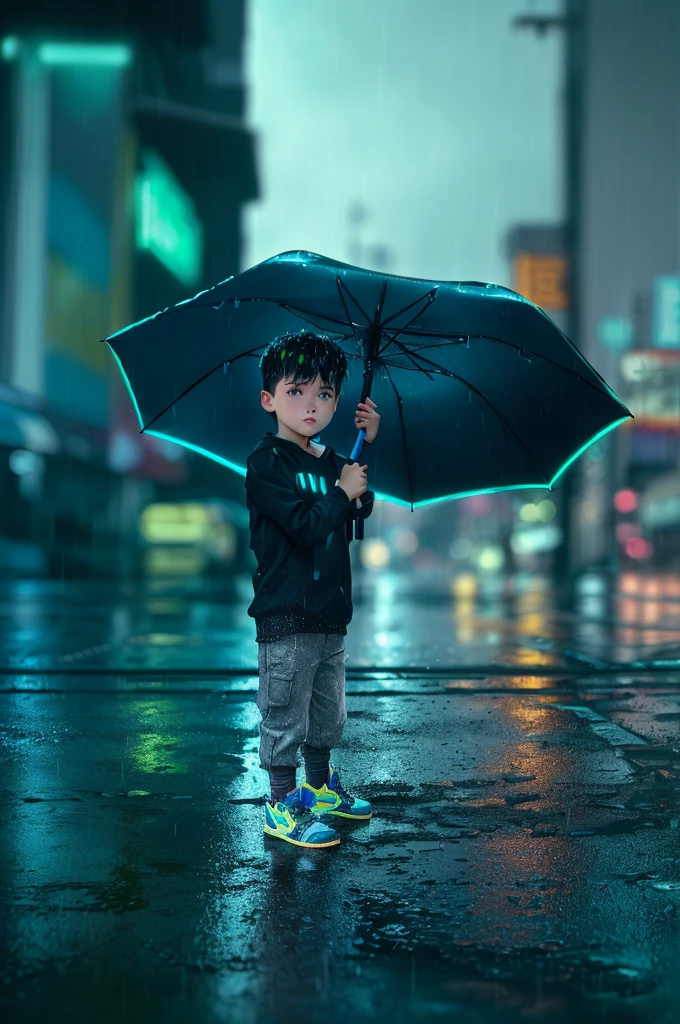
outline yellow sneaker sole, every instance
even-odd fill
[[[332,847],[340,844],[341,841],[339,837],[326,843],[306,843],[291,838],[265,825],[263,832],[271,837],[280,839],[297,846],[315,849]]]
[[[366,815],[349,814],[345,812],[335,811],[327,811],[329,812],[324,812],[323,816],[327,815],[326,814],[338,816],[349,819],[354,820],[369,820],[372,816],[372,812]]]

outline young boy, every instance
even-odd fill
[[[247,613],[256,620],[259,676],[258,707],[262,716],[260,731],[260,764],[270,775],[271,797],[265,804],[264,833],[302,847],[334,847],[341,841],[336,831],[319,819],[322,813],[363,820],[371,818],[371,805],[343,790],[337,773],[330,765],[330,751],[340,740],[345,722],[345,635],[353,614],[349,549],[355,514],[366,519],[371,513],[375,494],[367,489],[366,468],[311,440],[333,419],[348,364],[344,352],[327,337],[304,332],[275,339],[262,355],[262,407],[276,420],[277,434],[268,432],[247,459],[246,490],[250,517],[251,547],[259,564],[252,581],[255,595]],[[358,405],[354,424],[366,430],[366,443],[375,439],[380,419],[370,398]],[[298,747],[302,746],[306,781],[296,786]]]

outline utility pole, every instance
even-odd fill
[[[565,30],[564,124],[565,182],[565,241],[569,303],[567,314],[567,336],[580,351],[580,302],[581,180],[583,102],[585,51],[585,0],[563,0],[564,13],[545,15],[530,13],[516,17],[512,25],[519,29],[532,29],[540,38],[554,30]],[[569,583],[572,567],[573,508],[578,496],[578,482],[581,471],[578,460],[561,478],[561,526],[564,542],[556,549],[554,565],[557,580]]]

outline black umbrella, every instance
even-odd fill
[[[337,413],[322,439],[338,451],[346,451],[357,404],[370,395],[380,412],[382,425],[372,453],[371,484],[377,498],[411,506],[492,491],[528,488],[551,489],[568,466],[590,445],[632,415],[571,342],[541,309],[509,288],[477,282],[437,282],[384,274],[337,262],[312,252],[285,252],[105,339],[119,362],[143,431],[186,446],[244,475],[247,458],[271,422],[258,401],[261,388],[260,357],[273,337],[303,329],[327,334],[345,351],[349,372]],[[350,458],[358,459],[365,434],[360,430]]]

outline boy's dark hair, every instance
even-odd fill
[[[281,335],[269,343],[260,360],[263,389],[273,395],[279,381],[295,373],[294,380],[290,383],[309,383],[319,374],[322,384],[334,386],[337,400],[348,369],[347,360],[343,350],[327,336],[306,332],[304,329],[299,333]],[[276,412],[268,413],[277,422]]]

